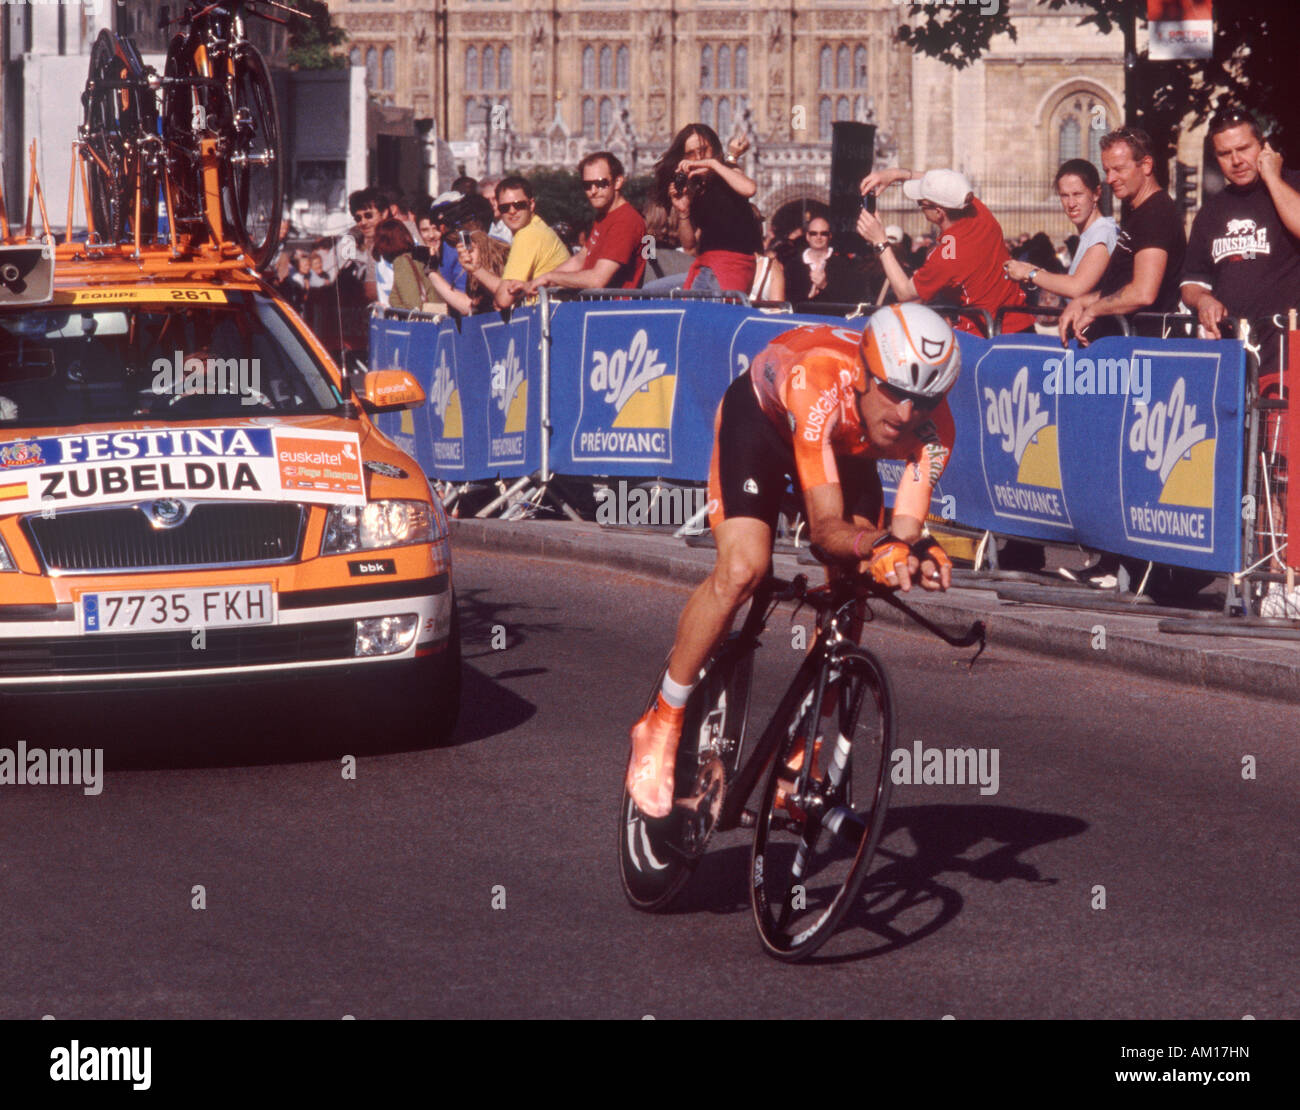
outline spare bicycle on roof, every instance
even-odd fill
[[[246,34],[245,17],[251,15],[283,24],[286,20],[263,9],[272,8],[301,15],[297,10],[264,0],[220,0],[216,3],[190,6],[173,21],[164,8],[163,24],[180,28],[169,44],[163,76],[144,64],[132,39],[104,30],[92,49],[77,148],[86,188],[90,242],[110,246],[133,240],[136,251],[156,240],[161,206],[168,215],[168,236],[173,251],[234,242],[258,268],[269,264],[278,246],[283,198],[283,161],[275,97],[265,62]]]

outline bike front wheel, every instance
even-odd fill
[[[278,247],[283,203],[283,164],[281,156],[279,124],[273,89],[262,56],[250,46],[234,59],[234,139],[227,180],[223,185],[223,216],[229,220],[258,269],[269,265]]]
[[[890,788],[890,759],[895,737],[894,699],[883,665],[870,653],[856,648],[843,651],[827,664],[827,682],[820,706],[816,705],[817,670],[809,675],[788,719],[779,724],[781,740],[759,807],[751,860],[751,902],[759,936],[767,953],[790,963],[807,958],[828,940],[856,898],[868,872],[883,829]],[[815,743],[811,769],[804,770],[810,736]]]

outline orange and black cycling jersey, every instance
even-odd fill
[[[841,484],[836,457],[895,458],[907,462],[896,496],[894,512],[923,520],[928,513],[932,490],[946,466],[954,440],[954,425],[945,399],[925,422],[891,448],[872,448],[860,416],[853,384],[859,357],[859,334],[841,327],[818,326],[793,329],[774,339],[755,359],[748,373],[761,410],[792,445],[799,484],[804,492],[829,483]]]

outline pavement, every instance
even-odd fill
[[[957,570],[953,588],[941,595],[914,590],[906,598],[935,622],[955,631],[980,618],[986,624],[989,650],[1004,646],[1101,667],[1117,668],[1190,686],[1300,703],[1300,632],[1295,624],[1281,627],[1248,627],[1219,613],[1182,611],[1108,600],[1100,591],[1077,591],[1046,576],[1007,574],[995,576]],[[557,520],[452,519],[452,544],[458,553],[476,549],[599,566],[621,572],[692,585],[702,581],[712,568],[716,552],[710,547],[693,547],[667,533]],[[774,573],[786,577],[802,572],[819,573],[787,553],[774,555]],[[877,603],[874,617],[889,624],[915,627],[904,615]],[[1180,628],[1179,618],[1195,618],[1211,635],[1162,630]],[[675,619],[677,605],[666,606],[665,621]],[[1053,599],[1080,607],[1047,603]]]

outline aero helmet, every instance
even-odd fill
[[[960,351],[952,329],[938,313],[916,302],[889,306],[872,314],[862,334],[860,345],[861,362],[868,373],[900,391],[924,398],[943,396],[956,381],[961,365]]]

